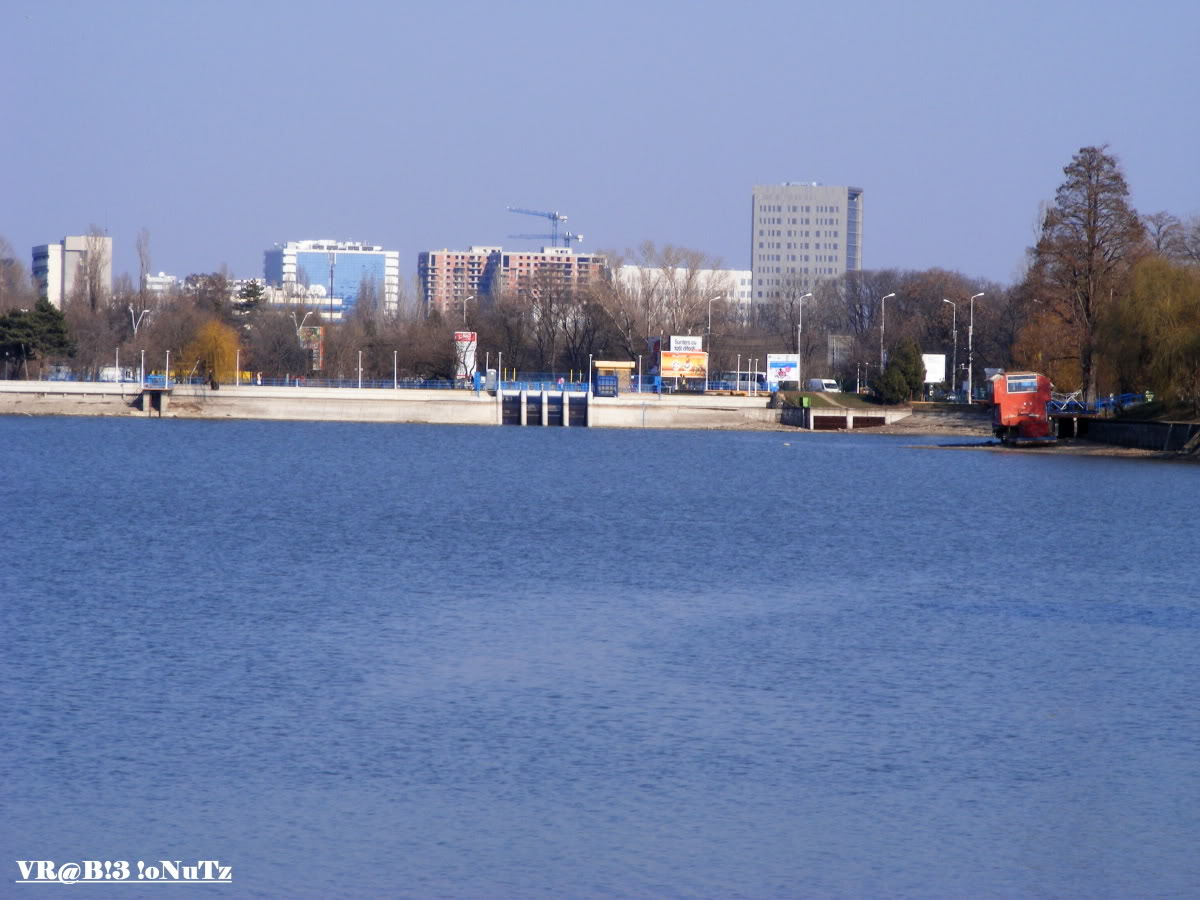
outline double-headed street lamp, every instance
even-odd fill
[[[952,325],[953,339],[952,362],[952,367],[950,383],[953,390],[956,390],[953,379],[957,378],[957,365],[956,361],[957,345],[956,314],[956,305],[953,301],[943,298],[943,302],[952,305]]]
[[[126,304],[130,313],[134,337],[136,337],[138,329],[143,319],[149,311],[148,309],[144,309],[138,314],[136,318],[131,304]]]
[[[309,316],[312,315],[312,311],[306,312],[301,320],[297,323],[295,312],[294,311],[290,313],[298,336],[299,334]]]
[[[884,368],[884,339],[886,320],[886,300],[895,297],[896,293],[893,292],[886,295],[881,299],[881,319],[880,342],[880,373],[882,373]]]
[[[968,356],[968,403],[971,403],[973,399],[973,304],[976,299],[985,296],[985,293],[981,292],[971,296],[970,301],[970,318],[969,333]]]

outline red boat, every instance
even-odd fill
[[[993,405],[993,432],[1005,444],[1022,445],[1050,444],[1055,441],[1054,428],[1048,414],[1048,405],[1051,401],[1053,386],[1047,376],[1031,372],[1015,372],[996,375],[992,381]]]

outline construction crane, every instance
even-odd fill
[[[554,242],[553,246],[557,246],[557,241],[560,235],[556,234],[514,234],[508,236],[509,238],[527,240],[550,240]],[[581,234],[576,234],[569,232],[564,232],[561,236],[563,242],[563,246],[569,246],[572,240],[582,242],[585,237]]]
[[[552,237],[554,247],[558,245],[558,240],[559,222],[567,222],[567,216],[556,211],[552,212],[541,211],[519,208],[507,207],[507,211],[515,213],[535,216],[551,220],[553,232]]]

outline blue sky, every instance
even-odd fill
[[[418,250],[506,242],[506,234],[542,231],[547,222],[505,212],[507,205],[565,212],[589,249],[634,247],[645,239],[702,249],[734,267],[749,267],[751,186],[791,180],[860,185],[865,191],[864,263],[867,267],[946,268],[1006,283],[1017,277],[1043,201],[1051,200],[1070,156],[1081,146],[1107,142],[1123,163],[1137,209],[1200,216],[1200,3],[1186,2],[681,3],[677,2],[400,4],[380,2],[2,2],[0,40],[6,128],[0,129],[0,232],[19,251],[100,225],[114,236],[115,271],[136,271],[136,231],[149,229],[153,268],[181,275],[227,265],[235,276],[261,276],[262,251],[277,241],[324,237],[375,242],[400,251],[403,277],[412,276]]]

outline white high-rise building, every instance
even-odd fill
[[[753,300],[756,305],[777,302],[782,295],[796,290],[811,291],[819,281],[862,269],[863,189],[854,187],[789,182],[779,185],[754,186],[752,208],[752,250]]]
[[[77,285],[83,287],[89,273],[94,270],[98,283],[93,286],[98,294],[109,295],[112,290],[112,237],[103,235],[66,236],[59,243],[35,246],[32,250],[33,274],[38,287],[39,296],[48,299],[51,304],[61,309],[66,299],[70,298]],[[94,266],[89,266],[89,259],[93,260]]]

